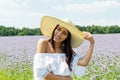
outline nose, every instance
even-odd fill
[[[62,36],[62,32],[61,31],[57,33],[57,36],[60,36],[58,37]]]

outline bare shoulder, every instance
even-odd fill
[[[37,41],[39,42],[37,43],[42,45],[47,43],[47,40],[45,39],[40,39]]]
[[[45,53],[46,51],[46,50],[48,43],[47,45],[47,40],[45,39],[39,39],[37,43],[37,53]]]

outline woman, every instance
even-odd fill
[[[48,16],[44,16],[41,21],[41,30],[44,35],[49,37],[51,38],[47,40],[45,39],[40,39],[37,44],[37,54],[35,54],[34,59],[33,65],[34,75],[34,80],[68,80],[72,80],[72,78],[71,74],[73,74],[79,77],[83,75],[85,71],[86,66],[88,65],[92,55],[94,46],[94,39],[92,35],[88,32],[82,32],[75,27],[74,25],[69,22],[67,22],[57,19],[53,17]],[[90,42],[90,45],[84,57],[81,57],[81,56],[74,52],[72,48],[75,48],[79,46],[83,42],[84,38]]]

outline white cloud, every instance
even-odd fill
[[[5,9],[9,9],[13,8],[11,9],[16,8],[21,8],[25,6],[27,6],[27,4],[28,4],[30,0],[0,0],[0,7],[4,8]]]
[[[92,20],[87,21],[87,23],[83,21],[76,21],[77,26],[78,25],[83,25],[81,26],[85,25],[83,26],[92,25],[99,25],[103,26],[110,25],[120,25],[120,20],[116,20],[112,21],[114,20],[101,19],[92,19],[94,20],[90,19]]]
[[[107,10],[108,9],[112,8],[113,6],[113,8],[116,7],[120,7],[120,3],[115,0],[106,0],[104,1],[97,1],[89,3],[85,3],[75,4],[70,4],[63,6],[64,5],[53,6],[52,9],[64,11],[73,11],[71,12],[76,11],[80,11],[82,13],[92,13],[103,12]]]
[[[0,14],[2,17],[11,18],[17,18],[21,17],[24,12],[21,10],[14,9],[10,10],[5,10],[2,12]]]
[[[37,11],[33,11],[25,7],[29,6],[30,8],[29,1],[31,0],[0,0],[0,25],[10,26],[14,26],[18,27],[23,26],[28,26],[30,27],[35,25],[36,24],[40,24],[37,22],[39,22],[41,17],[44,15],[46,15],[46,13],[41,12]]]
[[[25,12],[24,7],[27,6],[30,0],[0,0],[1,4],[0,2],[0,17],[9,18],[15,18],[28,17],[28,16],[31,17],[38,17],[44,15],[46,14],[44,13],[36,12],[28,11],[30,10],[26,11]]]
[[[12,10],[3,10],[5,11],[0,13],[1,17],[10,18],[20,18],[24,17],[22,18],[29,17],[35,17],[33,18],[38,17],[40,17],[44,15],[46,15],[46,13],[38,12],[27,11],[14,9]]]
[[[2,23],[3,22],[9,21],[9,20],[5,18],[1,18],[3,19],[0,19],[0,24],[1,22],[0,26]]]
[[[26,5],[27,7],[27,3],[28,4],[30,0],[0,0],[0,16],[4,16],[2,17],[6,16],[9,17],[7,16],[12,17],[20,16],[20,14],[24,12],[23,9]]]
[[[61,2],[61,1],[61,0],[41,0],[41,1],[46,2],[55,2],[53,1]],[[62,1],[64,1],[65,2],[69,2],[74,0],[62,0]]]
[[[25,16],[36,17],[40,17],[48,14],[44,13],[36,12],[29,12],[31,13],[27,13],[29,14]]]
[[[56,9],[53,11],[52,12],[51,8],[48,9],[50,10],[47,10],[49,6],[50,7],[52,6],[50,5],[48,6],[44,5],[42,5],[42,8],[40,4],[35,5],[40,1],[35,0],[34,4],[30,4],[32,3],[31,1],[33,0],[0,0],[0,24],[11,26],[11,25],[18,26],[35,26],[35,25],[38,26],[40,21],[41,17],[45,15],[50,15],[58,17],[61,16],[61,13],[54,14],[54,12],[56,10],[61,11],[65,12],[65,11],[69,13],[74,12],[77,14],[75,15],[79,15],[79,13],[97,13],[101,12],[106,11],[105,16],[104,13],[101,15],[99,14],[96,18],[96,14],[92,15],[90,15],[89,19],[86,19],[86,14],[81,14],[80,18],[84,18],[84,20],[80,22],[78,22],[76,21],[76,17],[72,16],[68,14],[67,16],[69,17],[70,16],[76,23],[73,24],[87,25],[98,24],[102,25],[111,24],[119,24],[120,20],[118,18],[120,17],[117,17],[118,21],[111,18],[116,14],[116,12],[115,12],[112,14],[110,14],[112,17],[108,19],[111,19],[109,20],[103,19],[101,18],[105,18],[106,15],[108,10],[112,11],[114,8],[119,9],[120,7],[120,3],[115,0],[107,0],[99,1],[99,0],[94,2],[86,3],[80,3],[76,1],[70,0],[64,0],[66,5],[63,5],[59,4],[59,1],[61,0],[58,0],[58,4],[55,2],[57,2],[56,0],[45,0],[45,4],[47,4],[47,1],[49,2],[50,1],[51,3],[51,4],[56,3],[57,6],[52,7],[52,9]],[[70,3],[74,3],[75,4],[70,4]],[[92,19],[93,19],[94,17],[94,20],[89,20]],[[66,16],[66,15],[67,14],[63,15]],[[39,5],[39,9],[38,7]],[[46,12],[48,13],[45,13]],[[103,17],[100,17],[101,16]]]

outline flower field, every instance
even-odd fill
[[[0,80],[33,80],[33,76],[32,67],[33,57],[36,52],[36,45],[39,38],[45,38],[47,37],[39,36],[15,36],[13,37],[0,37]],[[94,34],[95,42],[95,46],[92,58],[89,64],[83,77],[79,78],[75,76],[73,80],[120,80],[120,34]],[[89,42],[85,41],[84,42],[81,46],[77,47],[79,48],[73,49],[80,55],[85,55],[85,53],[89,46]]]

